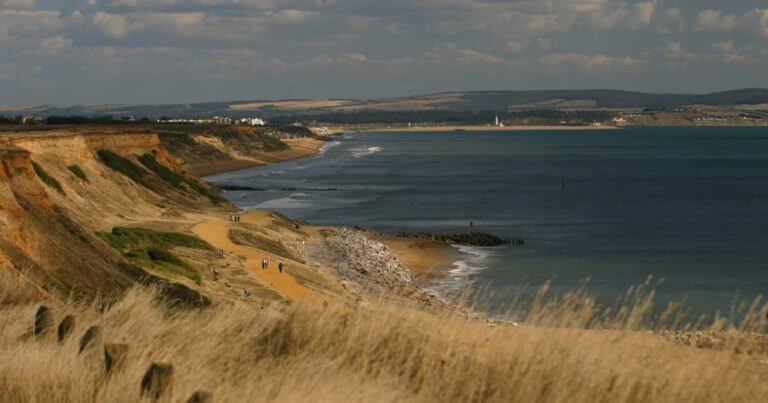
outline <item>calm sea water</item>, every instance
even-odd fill
[[[382,230],[429,231],[465,231],[471,219],[478,230],[527,241],[523,248],[461,248],[464,257],[453,267],[449,278],[430,284],[438,293],[457,289],[472,281],[488,288],[493,310],[503,309],[511,290],[532,290],[552,279],[557,289],[571,289],[589,277],[588,289],[609,302],[650,275],[663,282],[657,287],[658,301],[684,300],[698,312],[728,311],[735,296],[750,299],[768,289],[768,128],[677,128],[655,127],[605,131],[556,132],[552,131],[406,133],[366,133],[337,138],[317,157],[209,177],[211,182],[254,186],[271,190],[259,192],[226,192],[226,196],[242,208],[277,210],[295,218],[319,224],[356,225]]]

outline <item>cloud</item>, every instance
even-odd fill
[[[0,0],[0,8],[31,8],[35,6],[37,0]]]
[[[695,29],[698,31],[707,31],[711,32],[728,31],[735,29],[738,27],[739,18],[734,15],[723,15],[721,11],[715,10],[705,10],[699,13],[695,21]]]
[[[94,14],[92,18],[93,23],[106,35],[112,38],[122,38],[126,36],[129,29],[128,20],[125,16],[99,11]]]
[[[754,32],[762,36],[768,36],[768,9],[759,9],[755,8],[741,15],[729,14],[724,14],[718,10],[705,10],[700,12],[697,17],[695,23],[695,30],[705,32],[724,32],[731,31]]]
[[[712,86],[727,70],[744,82],[751,80],[758,86],[768,70],[768,10],[752,8],[761,3],[739,0],[715,9],[698,0],[327,0],[88,0],[60,1],[0,0],[0,51],[5,77],[16,77],[12,90],[0,92],[0,102],[14,97],[81,97],[77,101],[105,99],[115,101],[168,99],[169,94],[182,100],[213,98],[285,96],[277,83],[305,78],[307,92],[323,96],[384,96],[461,87],[492,88],[503,82],[506,87],[554,86],[589,87],[631,86],[642,81],[644,89],[700,80],[703,86]],[[39,65],[51,87],[44,91],[35,83],[41,78],[22,80]],[[253,94],[242,83],[252,83]]]
[[[658,18],[658,22],[656,26],[656,31],[663,36],[674,32],[682,33],[687,29],[687,23],[679,8],[671,8],[666,11]]]
[[[57,53],[63,50],[72,46],[73,42],[74,41],[70,38],[61,35],[54,36],[45,38],[40,41],[39,48],[45,52],[50,53]]]
[[[561,71],[576,67],[585,72],[614,71],[623,71],[641,68],[645,64],[641,60],[630,57],[617,57],[600,54],[587,54],[570,52],[568,53],[555,53],[543,56],[537,60],[537,64],[550,71]]]

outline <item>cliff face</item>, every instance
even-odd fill
[[[4,267],[18,271],[37,282],[45,289],[72,292],[78,295],[107,295],[120,292],[141,277],[142,273],[127,269],[121,256],[96,236],[95,232],[141,220],[161,220],[169,216],[178,216],[185,211],[197,211],[214,208],[213,202],[195,187],[205,185],[193,178],[184,179],[196,186],[173,186],[140,163],[138,157],[149,153],[159,163],[174,171],[183,170],[183,161],[169,153],[154,133],[119,133],[35,132],[18,134],[0,134],[0,261]],[[128,160],[144,174],[140,183],[109,167],[99,156],[99,150],[107,150]]]
[[[152,153],[163,162],[177,168],[181,160],[171,156],[161,142],[157,134],[153,133],[109,133],[107,134],[84,134],[34,135],[12,139],[7,142],[12,146],[27,150],[36,155],[55,155],[61,163],[71,164],[86,163],[97,158],[96,154],[97,150],[106,149],[124,155],[139,155],[147,153]]]

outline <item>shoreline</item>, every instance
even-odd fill
[[[237,159],[209,162],[194,164],[189,164],[189,170],[194,174],[201,177],[209,176],[222,173],[238,171],[240,170],[298,159],[311,157],[319,154],[323,146],[329,143],[330,137],[326,140],[322,140],[306,137],[308,138],[285,139],[283,140],[291,149],[264,153],[257,157],[244,157]]]
[[[426,280],[444,278],[448,276],[448,272],[456,268],[456,263],[461,260],[461,253],[451,245],[443,242],[418,239],[388,236],[372,236],[371,239],[378,241],[386,245],[391,251],[396,256],[403,261],[408,268],[417,278]]]
[[[367,235],[369,239],[380,242],[388,247],[395,256],[403,262],[411,273],[420,280],[438,279],[447,277],[449,271],[455,269],[457,262],[461,261],[462,253],[448,243],[436,241],[387,235]],[[193,172],[205,180],[205,176],[237,171],[260,166],[265,166],[297,159],[307,158],[320,154],[323,147],[330,143],[331,136],[327,136],[328,140],[321,140],[309,138],[291,139],[284,140],[292,149],[270,153],[269,158],[259,159],[241,159],[199,164],[189,167]],[[247,210],[246,214],[254,214],[258,215],[273,211],[266,209]],[[339,229],[343,226],[333,226]]]
[[[476,125],[451,125],[449,126],[423,126],[401,127],[395,127],[376,129],[365,130],[375,132],[433,132],[456,131],[548,131],[552,130],[561,131],[605,130],[618,130],[622,128],[614,126],[552,126],[538,125],[522,126],[518,125],[508,126]]]

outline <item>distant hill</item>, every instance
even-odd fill
[[[180,117],[226,115],[235,117],[257,115],[265,117],[304,115],[315,113],[366,111],[422,111],[435,110],[458,111],[495,111],[551,109],[556,110],[572,110],[674,107],[693,105],[717,106],[768,104],[768,88],[750,88],[705,94],[663,94],[616,90],[571,90],[450,92],[388,99],[366,100],[338,99],[304,100],[265,100],[153,105],[84,105],[0,106],[0,115],[16,115],[33,114],[41,116],[97,116]]]

